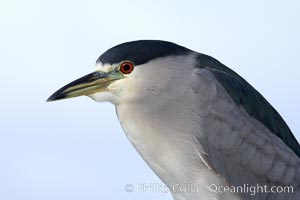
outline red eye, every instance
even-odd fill
[[[134,64],[132,62],[126,61],[122,63],[121,63],[120,67],[120,71],[124,74],[128,74],[132,72],[134,68]]]

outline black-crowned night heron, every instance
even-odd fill
[[[124,131],[131,142],[143,158],[169,188],[175,200],[192,199],[246,199],[293,200],[300,199],[300,146],[287,125],[278,113],[264,98],[261,94],[236,73],[213,58],[193,51],[170,42],[149,40],[142,40],[121,44],[110,49],[100,56],[96,64],[96,71],[68,84],[53,94],[47,101],[51,101],[86,95],[97,101],[109,101],[115,105],[118,117]],[[181,190],[177,187],[191,186],[190,190]],[[257,190],[255,196],[252,191],[254,186]],[[286,186],[292,187],[287,191]]]

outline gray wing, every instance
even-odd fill
[[[199,138],[199,142],[204,146],[211,166],[231,184],[237,186],[249,185],[257,186],[258,183],[261,186],[267,185],[269,190],[274,186],[293,186],[294,193],[262,193],[252,196],[249,192],[241,195],[246,199],[295,199],[299,198],[300,192],[300,146],[285,122],[274,108],[249,84],[237,74],[213,58],[203,55],[199,55],[198,66],[194,73],[201,79],[205,76],[211,76],[212,83],[209,87],[209,108],[203,120],[203,125],[206,137]]]

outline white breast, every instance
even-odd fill
[[[220,194],[209,191],[208,186],[212,183],[219,185],[226,185],[227,183],[212,169],[208,165],[205,161],[205,158],[201,158],[201,147],[197,142],[195,144],[196,138],[191,138],[192,134],[185,134],[185,131],[191,131],[183,127],[192,127],[190,125],[172,126],[172,118],[167,120],[162,117],[151,118],[153,113],[149,113],[137,105],[119,105],[117,108],[118,117],[124,131],[130,141],[143,158],[152,169],[169,188],[173,196],[176,200],[191,199],[217,199]],[[223,194],[222,199],[239,199],[238,197],[231,193]],[[180,192],[180,187],[192,189],[190,191],[184,192]],[[182,130],[174,129],[174,127],[182,127]]]

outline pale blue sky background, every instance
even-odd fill
[[[132,184],[144,183],[148,184],[160,182],[135,151],[120,128],[113,106],[108,103],[98,104],[85,97],[52,103],[45,103],[46,98],[56,90],[65,84],[92,71],[95,60],[107,49],[122,42],[140,39],[160,39],[172,41],[200,52],[211,55],[236,71],[244,77],[266,97],[281,114],[299,140],[300,136],[299,113],[300,92],[299,61],[300,43],[300,4],[296,1],[263,1],[257,0],[247,1],[136,1],[32,1],[0,0],[0,86],[1,92],[0,115],[0,199],[11,200],[61,200],[70,199],[74,200],[123,199],[171,199],[170,195],[163,195],[159,193],[125,192],[124,187],[127,183]]]

